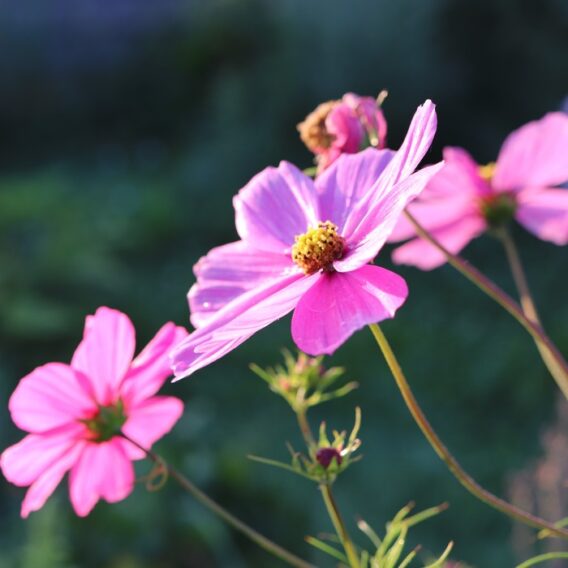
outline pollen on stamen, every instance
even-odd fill
[[[328,271],[332,270],[332,263],[340,258],[343,254],[345,247],[345,240],[337,233],[338,227],[329,221],[318,223],[317,227],[311,228],[304,234],[295,237],[295,243],[292,249],[292,258],[297,265],[303,270],[305,274],[309,275],[322,270]]]
[[[478,170],[480,177],[490,184],[494,175],[495,174],[496,164],[495,162],[490,162],[486,164],[481,166],[480,165]]]

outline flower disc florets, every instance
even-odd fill
[[[84,421],[85,424],[93,436],[94,441],[101,442],[109,440],[120,433],[122,427],[126,421],[126,417],[123,404],[120,400],[114,404],[106,406],[100,406],[97,414],[93,417]]]
[[[509,223],[514,217],[517,207],[517,203],[513,195],[506,193],[500,193],[481,200],[480,210],[488,225],[492,229],[497,229]]]
[[[292,249],[292,258],[297,265],[308,275],[313,274],[321,270],[328,271],[332,270],[332,263],[342,257],[345,247],[345,241],[337,232],[337,226],[329,221],[324,222],[320,222],[316,228],[311,228],[304,234],[295,237],[295,243]]]
[[[517,208],[517,203],[511,192],[498,192],[482,198],[480,201],[480,211],[487,223],[490,229],[498,229],[512,220]],[[496,162],[492,162],[479,167],[479,174],[482,179],[491,185],[496,169]]]

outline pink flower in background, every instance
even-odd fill
[[[501,149],[496,163],[479,167],[466,151],[458,148],[444,149],[445,168],[431,180],[424,192],[409,206],[409,210],[423,226],[452,253],[458,253],[473,239],[489,229],[495,229],[514,218],[529,231],[539,238],[560,245],[568,244],[568,190],[551,188],[568,180],[568,115],[561,113],[550,113],[540,120],[529,123],[509,135]],[[445,257],[433,246],[416,236],[415,229],[402,216],[389,241],[411,240],[394,251],[393,260],[397,263],[414,265],[427,271],[445,263]]]
[[[125,498],[133,490],[134,476],[132,460],[143,459],[145,453],[119,435],[120,431],[146,449],[170,430],[182,414],[183,404],[178,398],[154,396],[171,373],[167,352],[187,335],[186,330],[171,323],[165,324],[139,355],[133,359],[135,347],[135,331],[129,318],[121,312],[101,306],[94,316],[87,316],[83,340],[74,353],[71,364],[51,363],[39,367],[22,379],[10,399],[9,407],[14,424],[29,434],[21,441],[5,450],[0,457],[0,466],[6,478],[17,486],[29,486],[20,512],[25,518],[33,511],[40,509],[61,481],[66,472],[70,471],[70,498],[77,515],[86,516],[101,498],[114,503]]]
[[[234,199],[237,231],[241,240],[214,249],[197,263],[194,269],[198,281],[189,292],[192,323],[198,328],[173,351],[173,367],[178,378],[187,376],[225,355],[261,329],[295,309],[292,321],[292,337],[301,350],[312,355],[331,353],[354,332],[367,324],[391,318],[406,299],[407,288],[403,278],[389,271],[370,264],[382,247],[407,203],[419,193],[442,165],[433,166],[413,173],[430,146],[436,129],[435,106],[428,100],[415,114],[407,135],[399,151],[368,149],[358,154],[342,156],[314,181],[287,162],[281,162],[278,168],[267,168],[252,179]]]
[[[379,148],[384,148],[386,144],[387,123],[376,99],[369,97],[361,97],[352,93],[346,93],[341,100],[329,101],[321,104],[297,126],[302,140],[311,151],[316,155],[319,172],[328,167],[343,153],[349,154],[356,153],[370,145]]]

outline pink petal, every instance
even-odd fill
[[[479,214],[471,214],[432,232],[433,236],[446,248],[451,252],[455,254],[459,253],[468,243],[486,230],[486,223]],[[416,238],[397,248],[392,254],[392,258],[395,263],[413,265],[423,270],[430,270],[438,267],[446,262],[446,258],[437,248],[420,238]]]
[[[319,199],[319,209],[322,221],[330,221],[338,226],[339,233],[343,234],[345,222],[350,212],[371,189],[394,155],[392,150],[377,150],[373,148],[369,148],[357,154],[344,154],[322,173],[317,178],[315,182]]]
[[[420,224],[424,228],[431,232],[444,227],[451,223],[477,211],[476,202],[458,195],[450,197],[424,200],[420,198],[410,203],[407,209]],[[397,242],[417,236],[413,225],[404,214],[400,216],[395,228],[389,237],[388,242]]]
[[[334,262],[334,268],[340,272],[348,272],[358,269],[374,259],[394,229],[405,207],[415,196],[419,194],[432,177],[441,169],[443,163],[423,168],[423,169],[400,182],[383,195],[382,200],[375,204],[372,216],[368,215],[359,230],[357,235],[352,237],[352,241],[347,241],[347,251],[343,258]]]
[[[145,451],[138,447],[134,444],[124,438],[116,438],[117,442],[121,444],[122,447],[125,454],[129,460],[134,461],[138,460],[145,459],[147,455]]]
[[[72,367],[83,372],[90,380],[94,395],[99,404],[104,405],[112,403],[116,398],[119,387],[129,368],[135,351],[135,333],[134,328],[128,316],[116,310],[104,307],[100,307],[96,312],[86,323],[83,341],[79,345],[75,352],[71,363]]]
[[[17,486],[27,486],[33,483],[41,474],[59,461],[72,447],[78,443],[85,433],[85,427],[77,422],[44,434],[30,434],[17,443],[4,450],[0,458],[0,466],[6,479]]]
[[[85,388],[85,377],[67,365],[59,363],[50,363],[37,368],[21,380],[9,401],[9,407],[13,421],[21,429],[31,432],[42,432],[62,426],[90,416],[96,411],[97,407]]]
[[[87,443],[71,471],[70,478],[70,498],[76,513],[80,516],[87,516],[101,497],[108,502],[116,502],[122,500],[131,493],[134,483],[134,473],[131,461],[127,457],[124,451],[121,440],[117,438],[101,443]]]
[[[396,311],[404,302],[408,293],[405,281],[397,274],[376,266],[366,265],[353,272],[345,273],[325,273],[312,288],[304,294],[294,312],[292,320],[292,335],[295,342],[302,351],[312,355],[331,354],[356,331],[369,324],[393,317]]]
[[[288,162],[281,162],[278,168],[269,167],[258,174],[235,196],[233,201],[236,213],[236,226],[239,236],[254,248],[270,252],[289,253],[296,235],[305,233],[309,226],[315,226],[319,220],[317,209],[316,195],[313,181]]]
[[[128,414],[128,418],[122,429],[123,433],[129,438],[149,450],[154,443],[168,433],[179,419],[183,412],[183,404],[181,400],[173,397],[153,397],[146,400],[135,407],[129,409]]]
[[[188,332],[183,327],[179,327],[170,321],[164,325],[138,356],[134,359],[121,387],[121,398],[129,407],[154,395],[161,387],[168,377],[172,376],[169,354],[172,349],[188,336]]]
[[[419,106],[412,120],[404,141],[374,185],[367,193],[367,198],[362,201],[358,208],[354,208],[345,225],[344,236],[350,240],[356,240],[368,232],[368,222],[376,223],[377,214],[375,210],[380,209],[385,198],[393,187],[410,176],[422,161],[431,144],[437,128],[437,121],[435,105],[428,99],[423,105]],[[408,201],[416,196],[413,194],[408,197]]]
[[[377,135],[379,143],[378,148],[385,148],[387,130],[387,124],[382,111],[377,105],[377,101],[372,97],[360,97],[353,93],[346,93],[342,99],[344,102],[354,109],[365,129],[367,133],[371,130]]]
[[[511,133],[505,141],[499,154],[493,184],[497,188],[503,190],[514,190],[529,186],[536,187],[543,187],[557,185],[568,180],[568,115],[560,112],[548,114],[540,120],[531,122]]]
[[[472,197],[476,197],[486,195],[491,193],[491,188],[487,182],[479,175],[480,167],[466,150],[458,147],[445,147],[443,151],[443,155],[445,166],[442,170],[431,182],[423,194],[421,194],[420,199],[436,195],[447,195],[466,194]]]
[[[234,349],[258,331],[290,312],[296,305],[299,299],[319,278],[319,273],[308,277],[302,274],[298,274],[268,283],[243,294],[220,310],[207,324],[194,332],[172,352],[172,364],[177,379],[189,376],[197,370],[217,360]]]
[[[420,223],[423,227],[430,231],[438,229],[449,224],[458,219],[473,213],[477,210],[477,201],[479,197],[490,194],[492,190],[486,182],[479,176],[479,167],[465,150],[460,148],[446,147],[444,151],[444,167],[430,181],[422,193],[408,206],[408,210]],[[404,215],[401,215],[394,230],[388,239],[389,242],[396,242],[416,236],[416,232],[413,226]]]
[[[271,280],[296,271],[290,254],[267,252],[258,249],[243,241],[239,241],[212,249],[206,256],[202,257],[194,267],[194,272],[197,278],[197,283],[190,290],[188,296],[191,312],[191,322],[196,328],[204,325],[222,307],[243,293]]]
[[[568,245],[568,189],[529,189],[521,191],[518,195],[518,209],[515,216],[518,222],[539,238],[560,245]]]
[[[30,487],[25,496],[21,509],[21,516],[26,519],[31,512],[39,510],[56,489],[63,477],[74,465],[82,451],[86,442],[80,441],[73,446],[59,459],[43,472]]]
[[[361,122],[354,109],[344,103],[339,103],[330,112],[325,121],[325,126],[328,133],[334,137],[332,146],[339,149],[343,153],[354,153],[358,151],[362,143],[365,136],[365,131]]]

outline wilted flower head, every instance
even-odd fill
[[[378,101],[371,97],[361,97],[353,93],[346,93],[341,100],[333,100],[322,103],[297,126],[301,138],[310,151],[316,155],[316,160],[320,171],[328,167],[342,154],[349,154],[356,153],[368,146],[384,148],[386,143],[387,124]]]
[[[458,148],[444,149],[445,168],[431,180],[424,192],[409,206],[409,210],[419,223],[452,253],[458,253],[473,239],[489,229],[497,229],[513,218],[539,238],[560,245],[568,244],[568,193],[567,189],[551,188],[568,180],[568,115],[556,111],[537,121],[531,122],[510,134],[502,146],[496,163],[479,167],[465,150]],[[389,240],[393,242],[413,238],[393,252],[393,261],[403,264],[412,264],[427,271],[446,262],[443,254],[426,241],[416,237],[415,229],[403,216]]]
[[[78,515],[86,516],[101,498],[109,502],[120,501],[132,492],[134,480],[132,461],[144,458],[145,452],[121,436],[121,432],[146,449],[169,431],[181,416],[183,405],[177,398],[154,396],[171,373],[167,352],[188,334],[186,330],[171,323],[165,324],[137,357],[133,358],[135,349],[135,331],[129,317],[118,311],[101,306],[95,314],[86,318],[84,337],[74,353],[71,364],[49,363],[37,368],[21,380],[10,399],[9,407],[14,424],[29,434],[21,441],[5,450],[0,457],[1,470],[9,481],[19,486],[29,486],[21,510],[23,518],[41,508],[69,470],[70,501]]]
[[[192,323],[198,328],[173,351],[173,368],[178,378],[187,376],[225,355],[261,329],[294,310],[292,321],[292,336],[298,347],[310,355],[331,354],[355,331],[368,324],[391,318],[406,299],[408,287],[400,276],[370,263],[381,249],[407,203],[422,191],[424,186],[439,169],[440,164],[413,173],[430,146],[436,127],[435,106],[428,100],[415,114],[404,142],[399,151],[368,149],[358,154],[344,155],[314,181],[289,163],[283,162],[276,168],[267,168],[252,179],[234,199],[237,231],[242,240],[213,249],[193,268],[198,280],[189,293]]]

